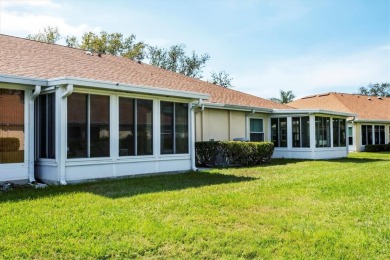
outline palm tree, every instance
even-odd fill
[[[271,100],[278,103],[285,104],[291,102],[295,97],[291,90],[287,91],[280,90],[280,98],[273,98],[269,99]]]

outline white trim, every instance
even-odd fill
[[[329,110],[317,109],[275,109],[274,108],[273,113],[278,115],[279,116],[281,114],[286,115],[286,116],[290,114],[322,114],[339,116],[348,117],[354,117],[358,115],[356,114],[341,112],[333,111]]]
[[[265,119],[264,117],[259,115],[251,114],[246,116],[246,137],[250,142],[250,132],[251,134],[250,127],[250,119],[261,119],[262,121],[262,132],[253,132],[256,133],[262,133],[263,135],[263,141],[266,141],[265,130]]]
[[[145,93],[145,94],[166,95],[176,97],[190,98],[197,99],[208,99],[210,95],[201,93],[169,89],[162,88],[158,87],[138,85],[121,83],[122,82],[115,82],[96,80],[83,78],[71,77],[63,77],[48,79],[36,78],[4,74],[0,74],[0,82],[28,85],[53,86],[56,85],[79,85],[99,89],[103,89],[119,91]]]
[[[48,82],[46,79],[34,78],[19,76],[3,74],[0,74],[0,82],[12,83],[14,84],[33,85],[48,86]]]
[[[96,80],[82,78],[72,77],[62,77],[58,78],[48,79],[48,85],[58,85],[71,84],[81,86],[85,86],[97,89],[114,90],[118,91],[131,92],[159,95],[165,95],[177,97],[182,97],[198,99],[205,99],[209,98],[209,94],[205,94],[187,91],[175,90],[168,89],[157,87],[139,85],[120,83],[122,82],[115,82]]]
[[[201,104],[202,109],[204,109],[204,107],[208,108],[219,109],[229,110],[238,111],[244,111],[254,113],[258,112],[261,113],[270,113],[274,110],[273,109],[257,107],[245,106],[236,105],[232,105],[221,103],[207,103],[205,102]]]

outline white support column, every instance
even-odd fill
[[[287,118],[287,147],[290,151],[292,148],[292,118],[293,117],[289,116]]]
[[[62,87],[57,88],[56,93],[56,103],[57,103],[56,107],[58,108],[56,112],[56,147],[56,154],[58,166],[58,180],[61,185],[66,185],[66,162],[68,149],[67,142],[67,97],[72,94],[73,90],[73,85],[67,85],[66,88]]]
[[[153,154],[155,158],[161,157],[160,156],[160,100],[155,99],[154,101],[153,99],[153,121],[152,119],[153,125]],[[155,172],[159,172],[160,169],[158,161],[155,164]]]
[[[118,160],[119,156],[119,97],[115,95],[111,95],[110,98],[110,130],[109,128],[110,134],[110,158],[115,162]],[[116,163],[113,163],[113,176],[117,176],[117,167]]]
[[[316,142],[315,127],[315,115],[310,115],[310,148],[313,155],[316,146]]]

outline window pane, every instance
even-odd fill
[[[385,133],[384,128],[385,130],[384,126],[382,126],[376,125],[375,127],[374,125],[375,135],[374,133],[375,140],[375,144],[385,144]]]
[[[293,147],[301,147],[300,134],[300,117],[293,117],[292,120],[292,135]]]
[[[250,133],[250,141],[253,142],[260,142],[264,141],[264,134],[262,133]]]
[[[330,118],[326,117],[316,117],[315,122],[316,120],[316,147],[330,147]]]
[[[175,103],[175,116],[176,146],[176,153],[188,153],[189,151],[188,145],[189,141],[188,136],[188,104],[184,103]]]
[[[367,144],[373,144],[373,129],[372,125],[367,125]]]
[[[48,96],[48,131],[47,129],[48,135],[48,158],[55,158],[55,131],[56,133],[55,124],[55,93],[54,93],[46,95]]]
[[[14,90],[0,89],[0,159],[0,164],[13,163],[20,163],[24,162],[24,146],[25,148],[24,139],[24,92],[19,90]]]
[[[253,142],[259,142],[264,141],[263,126],[263,119],[250,118],[250,141]]]
[[[135,155],[135,142],[134,121],[134,99],[128,98],[119,98],[119,155],[122,156]]]
[[[339,123],[339,119],[333,119],[333,147],[339,147],[340,145],[340,134],[339,132],[340,128]]]
[[[354,127],[350,126],[348,128],[348,143],[349,145],[353,145],[353,128]]]
[[[38,120],[39,124],[38,128],[39,136],[39,158],[47,158],[47,124],[47,97],[46,95],[42,95],[38,97],[38,108],[39,112],[37,120]]]
[[[38,125],[37,131],[39,151],[38,158],[55,158],[55,93],[50,94],[42,95],[37,98],[36,108],[38,111],[36,120]]]
[[[161,130],[161,154],[173,154],[174,152],[173,133],[174,135],[174,117],[174,103],[172,102],[161,102],[160,107],[160,114],[161,120],[160,118],[161,127],[160,132]]]
[[[302,117],[301,120],[301,128],[302,136],[301,134],[302,143],[302,147],[310,147],[310,121],[309,117]]]
[[[261,119],[252,119],[254,118],[250,119],[250,132],[254,132],[258,133],[263,132],[263,120]]]
[[[367,145],[367,133],[368,135],[367,131],[367,127],[366,125],[362,125],[361,130],[362,134],[361,132],[362,138],[362,145]]]
[[[68,158],[83,158],[87,157],[87,94],[82,94],[74,93],[67,98],[67,107],[68,129]]]
[[[380,144],[385,144],[385,128],[384,126],[380,126],[379,129],[380,135],[379,133],[380,137],[379,135],[380,139]]]
[[[287,118],[279,118],[279,124],[280,142],[280,147],[287,147]]]
[[[109,125],[110,117],[109,118],[110,110],[110,96],[90,95],[90,157],[110,157],[110,129]]]
[[[340,119],[340,123],[339,121],[340,127],[340,145],[341,147],[345,147],[346,145],[346,120],[344,119]]]
[[[279,141],[278,122],[278,118],[272,118],[271,121],[271,136],[272,142],[273,142],[275,147],[279,147]]]
[[[152,123],[153,117],[153,101],[149,100],[137,100],[137,155],[153,155],[153,127]]]

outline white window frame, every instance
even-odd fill
[[[249,116],[247,117],[246,128],[246,137],[250,142],[250,134],[252,133],[250,130],[250,120],[253,119],[258,119],[262,120],[262,127],[263,132],[253,132],[254,133],[262,133],[263,135],[263,141],[265,141],[265,118],[261,116]]]

